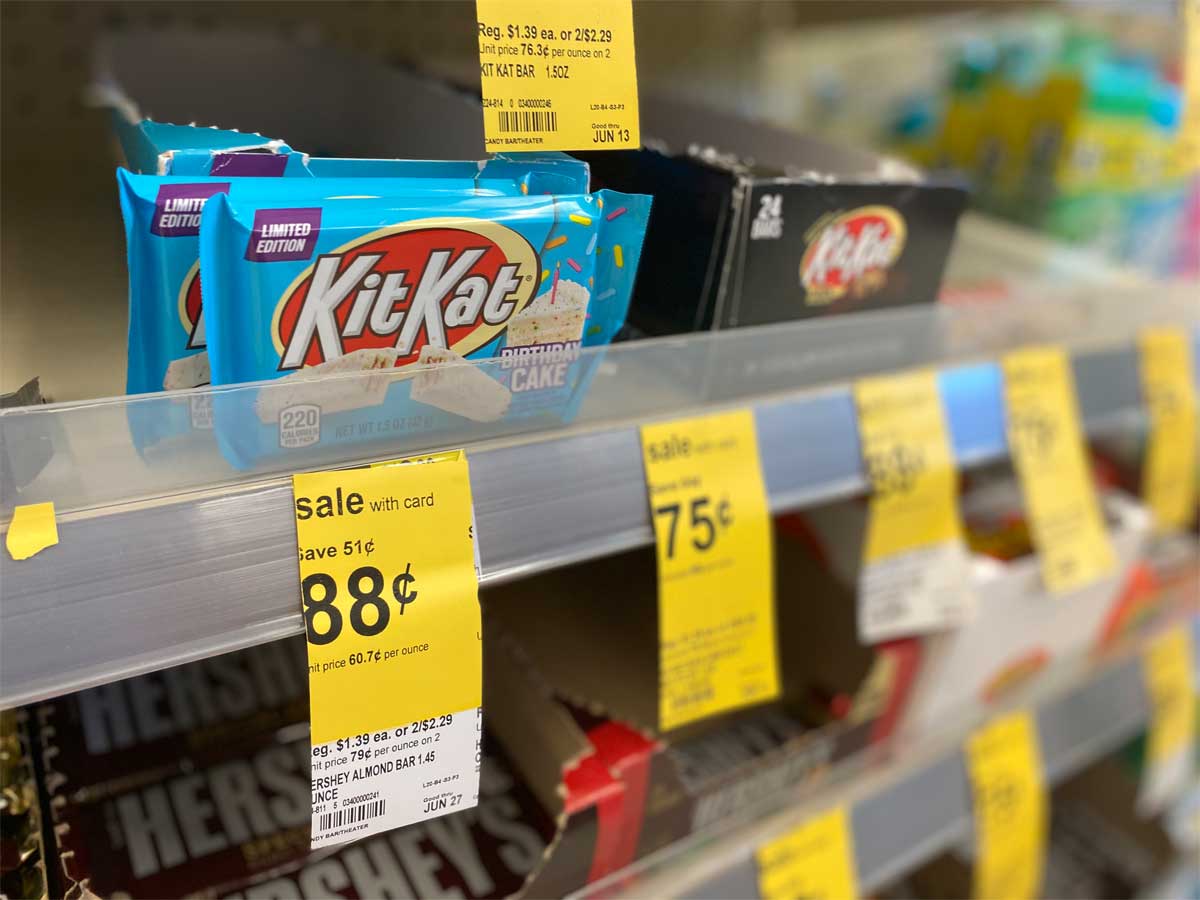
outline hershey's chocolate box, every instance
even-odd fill
[[[296,726],[306,735],[308,719],[307,651],[304,639],[297,637],[211,658],[78,692],[41,705],[36,712],[48,777],[58,792],[79,798],[97,799],[111,792],[226,757],[261,744],[264,735]]]
[[[933,181],[910,166],[864,150],[841,147],[711,109],[645,95],[640,102],[645,149],[575,154],[590,163],[594,186],[650,193],[655,197],[630,317],[633,327],[648,334],[666,334],[764,324],[852,311],[934,302],[958,221],[967,200],[966,190],[954,181]]]
[[[498,753],[489,752],[482,765],[479,806],[338,847],[310,852],[310,746],[307,737],[285,739],[280,735],[261,736],[257,749],[192,771],[181,771],[97,798],[54,797],[51,805],[68,896],[85,890],[101,897],[232,897],[262,900],[313,898],[504,897],[516,892],[540,862],[555,826]]]
[[[507,656],[486,645],[491,687],[485,703],[492,732],[485,732],[479,806],[335,848],[310,851],[311,777],[305,642],[299,638],[200,661],[62,698],[37,709],[58,861],[68,896],[289,898],[555,895],[573,890],[605,870],[600,836],[622,794],[620,787],[596,761],[559,758],[574,746],[553,729],[543,707],[553,703],[530,694],[524,684],[498,679]],[[501,740],[517,741],[511,755]]]
[[[842,729],[814,728],[794,711],[777,705],[741,713],[685,736],[650,740],[621,724],[571,707],[601,760],[622,779],[628,796],[624,827],[631,847],[630,860],[641,858],[691,834],[738,815],[823,778],[835,761],[865,748],[870,742],[871,723],[858,723]]]

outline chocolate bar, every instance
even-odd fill
[[[530,685],[521,666],[493,640],[486,641],[485,736],[478,807],[334,848],[310,851],[312,796],[305,643],[296,638],[108,685],[48,703],[38,709],[53,824],[66,896],[184,896],[264,898],[555,895],[573,890],[617,866],[611,849],[621,827],[622,786],[593,754],[581,732],[548,696]],[[354,791],[352,783],[337,786],[338,811],[365,817],[382,814],[379,799]]]
[[[255,898],[460,896],[474,898],[507,896],[517,891],[540,861],[555,827],[497,750],[490,748],[482,766],[479,806],[330,850],[310,851],[310,747],[306,736],[288,737],[282,733],[261,737],[255,750],[191,771],[177,771],[156,780],[135,779],[136,787],[114,791],[104,798],[55,796],[52,806],[62,865],[71,896],[87,891],[99,896],[158,897],[193,896]],[[341,799],[347,810],[369,802],[354,796],[352,784]]]
[[[262,735],[299,724],[308,727],[307,652],[303,639],[297,638],[264,645],[93,688],[43,704],[36,712],[48,777],[55,790],[77,798],[97,799],[135,784],[225,757],[260,741]]]

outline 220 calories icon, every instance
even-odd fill
[[[707,551],[713,546],[719,534],[733,524],[731,504],[728,496],[724,497],[714,505],[710,496],[702,496],[691,499],[687,505],[689,515],[683,526],[689,531],[692,545],[699,552]],[[667,559],[673,559],[676,553],[679,525],[683,515],[683,503],[671,503],[655,507],[653,512],[658,516],[669,516],[666,552]]]
[[[390,620],[391,606],[383,594],[387,579],[376,566],[366,565],[351,572],[346,581],[346,591],[355,599],[349,610],[350,627],[365,638],[377,635],[385,630]],[[338,595],[338,584],[330,574],[320,572],[310,574],[301,581],[301,589],[306,630],[309,642],[315,645],[327,645],[337,640],[343,629],[343,612],[333,604]],[[418,591],[414,589],[415,577],[408,562],[404,570],[393,578],[390,585],[392,598],[399,607],[399,614],[403,615],[406,606],[417,599]],[[328,626],[324,631],[318,630],[318,615],[323,613]],[[368,624],[365,614],[368,607],[374,608],[374,620]]]

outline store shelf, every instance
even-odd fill
[[[1024,342],[1055,341],[1071,347],[1084,425],[1094,433],[1140,420],[1137,362],[1131,337],[1141,325],[1169,323],[1195,329],[1198,317],[1188,285],[1122,294],[1118,291],[1007,303],[1001,308],[900,311],[615,346],[584,355],[595,374],[577,416],[530,431],[466,422],[461,431],[378,443],[321,445],[279,454],[248,471],[231,467],[206,431],[161,453],[140,455],[131,446],[127,416],[164,413],[196,397],[261,390],[254,386],[12,410],[0,414],[0,441],[9,478],[0,501],[7,517],[14,503],[53,501],[59,513],[59,544],[27,561],[0,561],[0,707],[11,706],[301,632],[289,473],[407,455],[439,446],[468,447],[485,584],[651,542],[636,423],[732,405],[753,407],[771,507],[778,511],[849,495],[864,488],[849,381],[855,377],[917,365],[939,365],[955,451],[964,467],[1000,458],[1006,453],[998,367],[982,360]]]
[[[955,724],[954,732],[929,746],[893,746],[890,764],[873,770],[851,771],[842,781],[835,777],[827,788],[802,798],[787,812],[746,811],[747,824],[736,830],[718,828],[695,836],[605,880],[590,885],[580,896],[719,897],[759,897],[755,848],[836,804],[848,804],[859,888],[865,894],[879,889],[954,846],[973,846],[973,824],[968,779],[960,747],[971,725],[983,721],[987,711],[971,710],[974,720]],[[1060,783],[1146,729],[1150,711],[1140,656],[1128,655],[1097,666],[1076,665],[1052,674],[1058,676],[1008,707],[1034,709],[1044,776],[1049,785]],[[1192,617],[1194,638],[1200,641],[1200,618]],[[788,799],[775,799],[776,811]],[[1193,674],[1200,687],[1200,669]]]

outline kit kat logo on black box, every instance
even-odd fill
[[[365,349],[396,350],[396,367],[414,362],[424,344],[448,348],[463,357],[496,339],[529,302],[537,285],[538,257],[530,243],[519,233],[494,221],[444,217],[412,221],[382,228],[317,257],[283,293],[273,316],[272,335],[282,371],[316,365]]]
[[[822,216],[806,233],[808,244],[799,267],[799,277],[809,305],[822,305],[832,303],[846,296],[859,297],[875,292],[886,284],[889,270],[902,253],[906,238],[906,226],[903,218],[893,207],[874,205]]]
[[[230,182],[218,183],[165,184],[160,186],[156,199],[154,215],[150,227],[151,233],[161,237],[199,236],[201,213],[206,202],[217,193],[229,193]]]
[[[254,222],[245,255],[246,260],[254,262],[296,261],[311,259],[320,232],[321,208],[256,209]]]

